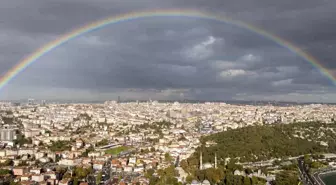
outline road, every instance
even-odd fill
[[[300,173],[300,177],[303,182],[304,185],[325,185],[323,184],[322,184],[309,174],[308,170],[308,166],[304,163],[304,161],[303,157],[299,158],[298,159],[298,165]]]
[[[105,185],[109,183],[110,181],[111,175],[110,177],[111,171],[110,167],[111,165],[111,160],[108,160],[103,167],[102,172],[102,178],[100,184],[102,185],[106,184]],[[95,173],[88,175],[87,180],[88,184],[91,185],[96,185],[96,178],[99,172],[100,171],[96,171]]]

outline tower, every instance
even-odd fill
[[[33,99],[28,99],[28,105],[34,105],[35,104],[35,100]]]
[[[202,157],[202,152],[200,152],[200,170],[203,170]]]
[[[215,152],[215,169],[217,169],[217,154]]]

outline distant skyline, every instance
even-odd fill
[[[315,105],[319,104],[324,105],[336,105],[336,103],[316,102],[305,102],[283,101],[264,101],[242,100],[186,100],[188,99],[180,100],[162,100],[164,99],[156,100],[149,99],[145,100],[141,100],[125,99],[118,102],[121,103],[137,103],[135,102],[144,103],[150,102],[167,103],[173,103],[178,102],[183,104],[184,103],[194,103],[196,104],[201,103],[199,104],[206,103],[224,103],[234,105],[264,105],[283,106],[306,105]],[[16,103],[25,104],[29,103],[29,101],[34,100],[32,101],[36,104],[45,104],[43,103],[50,104],[101,104],[107,102],[113,101],[117,102],[119,101],[115,99],[103,100],[67,100],[63,99],[59,100],[30,99],[23,99],[21,100],[7,100],[2,102],[12,103]]]
[[[124,22],[108,26],[103,29],[88,33],[54,50],[34,63],[19,75],[0,91],[0,100],[13,100],[33,98],[38,99],[60,99],[80,101],[97,101],[122,98],[136,100],[154,99],[169,100],[196,99],[203,100],[244,100],[310,102],[325,102],[336,103],[336,86],[315,68],[301,57],[276,43],[252,32],[232,25],[204,19],[181,17],[156,17]],[[217,0],[204,1],[198,0],[145,0],[141,1],[131,0],[127,1],[117,0],[58,0],[57,2],[49,0],[37,0],[28,3],[24,0],[2,0],[0,4],[0,27],[0,76],[32,52],[65,33],[96,20],[129,12],[160,9],[189,9],[209,12],[220,15],[225,15],[258,27],[292,42],[306,52],[317,58],[332,74],[336,75],[335,51],[336,45],[336,26],[330,23],[336,22],[336,2],[325,0],[303,0],[293,1],[287,0],[270,2],[266,0],[237,1]]]

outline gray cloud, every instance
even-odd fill
[[[318,100],[336,102],[334,95],[335,89],[332,83],[315,68],[301,57],[276,43],[255,33],[232,25],[210,20],[182,17],[156,17],[118,23],[81,36],[57,48],[39,59],[16,78],[0,92],[0,98],[7,99],[25,98],[31,96],[51,99],[56,96],[64,98],[95,99],[109,99],[121,94],[134,98],[144,98],[177,99],[182,98],[199,99],[264,99],[312,101]],[[81,0],[58,0],[38,0],[28,3],[22,0],[5,0],[0,2],[0,57],[0,75],[3,74],[20,60],[44,44],[73,29],[98,19],[122,13],[152,9],[186,8],[226,15],[259,27],[282,37],[315,56],[323,66],[332,70],[336,70],[334,51],[336,42],[334,25],[336,14],[334,10],[336,3],[332,1],[299,0],[294,2],[288,0],[275,2],[265,1],[223,1],[213,0],[209,1],[193,0],[180,1],[174,0],[165,1],[155,0],[133,1]],[[327,98],[321,98],[324,93]]]

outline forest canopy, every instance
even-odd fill
[[[239,162],[249,162],[266,160],[274,158],[282,158],[302,155],[310,153],[332,152],[336,152],[336,124],[327,124],[315,122],[309,122],[307,123],[279,124],[275,125],[253,126],[236,129],[222,132],[203,137],[201,138],[202,146],[198,150],[198,151],[202,150],[204,156],[203,157],[205,161],[213,162],[215,153],[217,153],[218,159],[233,158],[240,158]],[[217,144],[206,147],[208,141],[216,142]]]

